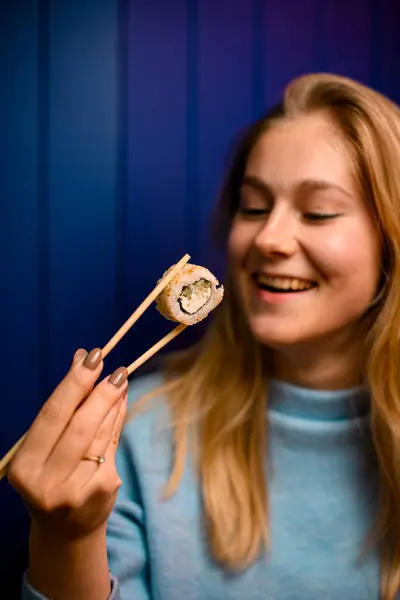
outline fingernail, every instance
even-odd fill
[[[102,355],[101,350],[97,348],[91,351],[86,358],[83,363],[84,364],[82,365],[91,370],[95,370],[101,361]]]
[[[126,368],[125,367],[121,367],[116,370],[112,374],[109,378],[108,382],[118,388],[122,387],[128,376],[128,373]]]
[[[73,358],[73,364],[75,364],[84,358],[88,354],[86,350],[82,349],[78,349],[80,350],[77,350]]]

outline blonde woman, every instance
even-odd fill
[[[227,249],[228,271],[226,295],[201,344],[172,359],[161,373],[142,378],[128,387],[124,367],[95,386],[103,366],[100,351],[77,351],[71,369],[39,414],[11,467],[10,480],[31,509],[30,565],[23,584],[24,600],[117,600],[322,600],[394,600],[400,585],[400,183],[400,111],[391,101],[356,82],[331,75],[308,75],[288,85],[282,103],[249,129],[238,146],[218,206],[219,233]],[[129,395],[130,408],[116,453]],[[105,456],[105,462],[84,459]]]

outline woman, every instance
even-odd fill
[[[202,343],[170,361],[163,373],[142,378],[128,388],[135,418],[128,418],[116,453],[127,404],[126,370],[122,368],[94,388],[103,366],[100,351],[77,351],[70,371],[42,409],[10,469],[10,480],[29,505],[32,517],[29,570],[23,586],[24,599],[105,600],[110,597],[125,600],[251,599],[255,600],[374,599],[393,600],[400,586],[400,449],[398,439],[400,420],[399,344],[400,326],[400,110],[387,99],[351,80],[330,75],[309,75],[293,81],[286,90],[282,104],[250,128],[239,145],[224,187],[218,211],[219,230],[226,243],[229,269],[226,296]],[[89,459],[105,455],[104,465]],[[144,402],[150,410],[137,411]]]

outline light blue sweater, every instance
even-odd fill
[[[189,460],[180,488],[171,501],[163,501],[160,496],[171,466],[170,432],[164,429],[167,407],[163,402],[127,424],[120,444],[117,467],[123,483],[108,526],[109,563],[112,574],[112,600],[131,600],[322,600],[379,600],[379,569],[376,557],[372,553],[361,559],[362,543],[371,523],[377,504],[377,471],[374,461],[368,425],[368,394],[362,389],[333,392],[318,392],[273,381],[266,416],[270,422],[270,452],[269,489],[271,521],[271,551],[245,572],[235,575],[224,573],[210,558],[201,517],[201,500],[197,478]],[[160,376],[152,375],[130,383],[130,402],[160,382]],[[23,600],[44,600],[25,581],[23,591]]]

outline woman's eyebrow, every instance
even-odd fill
[[[340,185],[323,179],[313,179],[309,178],[299,182],[294,186],[297,191],[301,193],[309,192],[307,193],[329,190],[335,190],[340,192],[351,199],[352,195],[350,192]],[[258,190],[269,196],[274,194],[273,188],[265,181],[257,177],[250,175],[244,175],[242,182],[242,186],[248,186]]]
[[[271,195],[273,192],[272,188],[264,181],[257,177],[249,175],[245,175],[242,180],[241,187],[245,187],[246,186],[251,187],[258,190],[262,192],[266,195]]]
[[[340,185],[332,182],[320,179],[306,179],[297,184],[297,189],[301,192],[313,192],[329,190],[334,190],[338,191],[347,196],[351,198],[353,196],[350,192]]]

